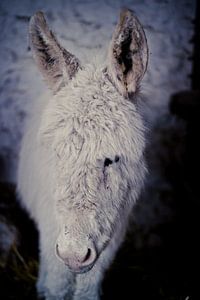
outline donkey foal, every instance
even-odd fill
[[[100,64],[94,62],[82,67],[78,59],[59,44],[54,34],[49,29],[42,12],[38,12],[31,18],[29,30],[31,47],[35,61],[47,84],[52,91],[51,95],[37,99],[33,105],[31,118],[28,122],[22,142],[18,172],[18,189],[22,204],[28,211],[37,224],[40,236],[40,266],[39,277],[37,285],[38,293],[48,300],[72,299],[77,300],[99,300],[99,291],[104,272],[109,266],[124,237],[130,213],[142,187],[146,169],[143,154],[145,145],[143,121],[136,104],[140,82],[146,70],[148,58],[148,49],[145,35],[142,26],[132,11],[125,9],[121,14],[110,44],[107,62]]]

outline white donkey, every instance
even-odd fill
[[[31,18],[29,31],[31,46],[36,63],[53,93],[50,97],[38,99],[34,104],[32,110],[32,116],[28,123],[22,143],[18,173],[18,190],[23,204],[37,224],[40,236],[40,266],[39,277],[37,285],[38,293],[48,299],[54,299],[95,300],[99,299],[99,292],[104,273],[112,261],[124,237],[130,213],[142,187],[146,170],[143,153],[145,145],[144,134],[144,125],[137,106],[139,84],[146,70],[148,58],[148,49],[145,35],[142,27],[132,11],[124,9],[121,14],[110,44],[107,62],[100,64],[92,62],[84,67],[80,65],[79,60],[60,45],[55,36],[49,29],[42,12],[38,12]]]

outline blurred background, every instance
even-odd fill
[[[16,201],[15,186],[18,155],[25,122],[30,113],[31,102],[43,92],[46,88],[32,58],[28,40],[28,23],[30,18],[36,11],[41,10],[45,13],[51,27],[64,47],[85,62],[96,53],[106,53],[121,7],[133,9],[143,25],[147,36],[150,51],[149,66],[142,85],[144,118],[150,130],[146,154],[149,170],[145,187],[133,213],[133,218],[127,238],[107,274],[104,282],[102,299],[164,299],[175,299],[184,300],[199,299],[200,293],[198,289],[199,251],[198,241],[200,220],[198,215],[200,206],[199,191],[199,174],[200,166],[198,138],[199,134],[198,118],[200,110],[199,72],[200,58],[200,9],[195,0],[131,0],[98,0],[94,1],[40,0],[0,0],[0,7],[0,123],[0,299],[36,299],[35,286],[38,264],[37,232],[34,225],[25,212],[21,210]]]

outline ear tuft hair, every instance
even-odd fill
[[[148,59],[148,49],[146,37],[143,28],[133,11],[124,8],[121,12],[119,21],[114,32],[109,50],[108,65],[108,71],[114,84],[120,93],[126,97],[130,94],[135,93],[138,87],[140,82],[143,77],[147,67]]]
[[[51,89],[55,92],[68,83],[68,82],[76,73],[80,67],[79,60],[73,55],[62,47],[57,40],[55,36],[48,26],[43,13],[39,11],[31,18],[29,26],[29,31],[30,43],[34,58],[38,67],[42,74],[45,80]]]

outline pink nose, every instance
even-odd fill
[[[89,248],[83,247],[76,248],[75,250],[71,249],[61,249],[57,243],[56,248],[56,253],[61,260],[68,266],[71,271],[78,273],[85,272],[91,269],[95,262],[97,257],[97,253],[96,252],[95,247],[90,246]]]

